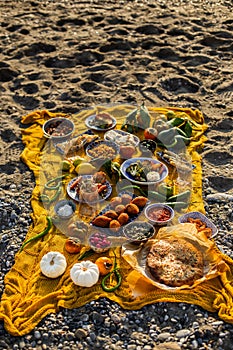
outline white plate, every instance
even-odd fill
[[[115,127],[116,125],[116,119],[111,116],[112,121],[112,125],[106,128],[101,128],[97,126],[93,125],[92,124],[92,123],[95,119],[96,115],[94,115],[96,114],[92,115],[87,118],[86,117],[85,123],[88,128],[91,129],[98,131],[106,131],[111,129]]]
[[[81,203],[86,203],[86,201],[83,201],[79,199],[79,196],[74,188],[74,190],[71,190],[70,188],[73,183],[79,177],[75,177],[77,178],[74,178],[68,183],[67,188],[67,194],[74,200]],[[103,197],[99,196],[99,199],[95,201],[88,203],[93,203],[102,202],[110,196],[112,192],[112,188],[109,182],[105,180],[104,185],[107,185],[107,190],[104,196]],[[92,177],[92,175],[82,175],[82,178],[87,179],[91,179]]]
[[[121,164],[120,170],[123,176],[127,179],[133,183],[140,185],[153,185],[153,184],[162,182],[168,175],[168,169],[166,165],[156,159],[140,157],[141,158],[134,158],[128,159]],[[144,161],[147,160],[153,162],[154,164],[158,164],[158,163],[162,164],[163,168],[163,170],[160,176],[160,179],[156,181],[146,182],[148,181],[140,181],[134,180],[134,178],[128,173],[127,172],[127,168],[132,164],[137,162],[138,161]]]

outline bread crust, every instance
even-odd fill
[[[203,276],[203,265],[204,267],[203,254],[192,243],[188,242],[184,239],[178,238],[173,238],[171,239],[161,239],[153,244],[147,256],[146,262],[153,277],[160,283],[162,283],[171,287],[179,287],[186,284],[191,286],[195,281]]]

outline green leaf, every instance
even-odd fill
[[[181,128],[185,133],[188,139],[189,138],[192,136],[192,127],[189,121],[186,121],[185,125],[182,127]]]

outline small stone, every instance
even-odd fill
[[[75,338],[75,334],[72,332],[67,332],[65,338],[69,341],[76,339]]]
[[[81,318],[82,319],[80,320],[85,322],[89,320],[89,315],[87,314],[83,314]]]
[[[25,347],[25,342],[24,341],[20,341],[19,343],[19,347],[22,349],[26,348]]]
[[[213,323],[212,321],[212,326],[218,326],[223,325],[223,321],[214,321]]]
[[[121,317],[119,315],[115,314],[114,314],[112,316],[111,314],[111,319],[113,322],[117,324],[121,322]]]
[[[14,221],[18,219],[18,215],[14,212],[16,211],[12,211],[10,217],[10,219]]]
[[[154,350],[181,350],[181,348],[178,343],[174,342],[165,342],[165,343],[157,345],[152,349]]]
[[[170,337],[170,333],[166,332],[162,332],[164,333],[160,333],[158,336],[158,340],[162,340],[162,341],[166,340]]]
[[[193,328],[199,328],[199,323],[197,322],[193,322],[193,326],[192,324]]]
[[[182,329],[180,330],[176,333],[176,337],[179,338],[184,338],[190,335],[191,331],[187,329]]]
[[[34,333],[34,337],[37,339],[40,339],[41,337],[41,333],[39,331],[35,331]]]
[[[81,340],[82,339],[87,337],[88,336],[88,332],[85,330],[81,328],[80,328],[76,330],[75,333],[75,337]]]
[[[104,317],[99,313],[95,312],[94,311],[92,315],[93,321],[95,324],[102,324],[104,321]]]
[[[194,349],[198,349],[198,342],[195,340],[193,340],[192,343],[192,348]]]
[[[96,339],[96,334],[94,332],[90,332],[90,337],[91,341],[95,341]]]
[[[130,344],[127,346],[127,350],[136,350],[136,347],[138,347],[134,344]]]

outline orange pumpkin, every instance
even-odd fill
[[[113,263],[111,259],[107,257],[102,257],[98,258],[95,262],[95,263],[98,267],[100,274],[101,275],[106,275],[111,271],[113,267]]]
[[[79,239],[75,237],[70,237],[66,240],[65,244],[65,248],[67,252],[72,254],[79,253],[81,249],[81,243]]]

